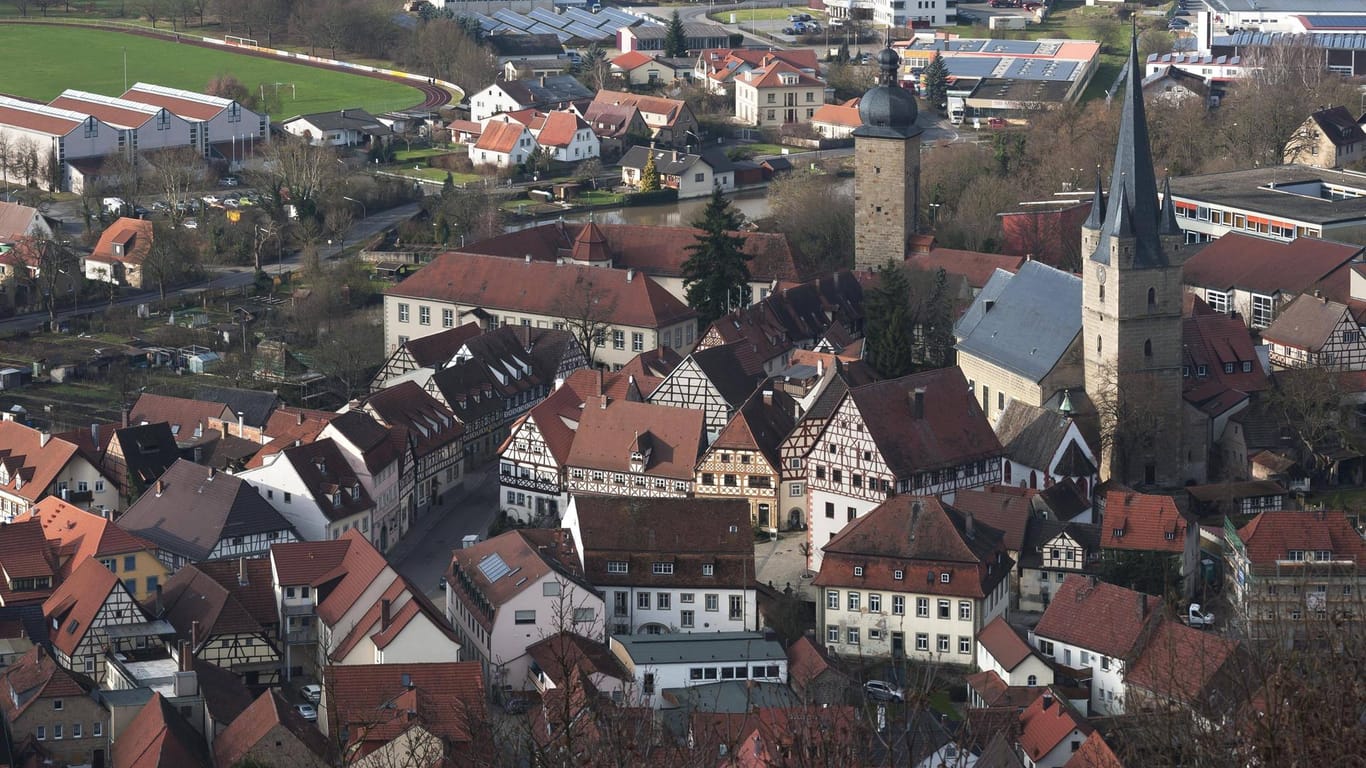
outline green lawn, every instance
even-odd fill
[[[373,113],[412,107],[422,101],[422,94],[415,88],[387,81],[296,64],[109,31],[34,25],[0,25],[0,47],[10,62],[23,62],[21,77],[18,69],[0,85],[0,91],[47,102],[68,88],[118,96],[124,91],[124,50],[127,55],[127,83],[144,82],[199,91],[214,77],[227,72],[252,89],[263,83],[294,83],[297,98],[291,99],[286,89],[281,89],[282,105],[278,117],[350,107],[361,107]]]
[[[395,171],[402,175],[434,181],[443,182],[447,173],[446,169],[428,167],[420,168],[406,168]],[[484,177],[477,174],[469,173],[451,172],[454,184],[462,184],[476,182]]]
[[[464,145],[457,145],[453,148],[448,147],[436,148],[428,148],[408,150],[400,150],[395,153],[395,163],[406,163],[427,158],[458,153],[463,155],[468,151]]]
[[[774,8],[756,8],[718,11],[708,15],[710,19],[725,24],[729,24],[731,15],[735,15],[737,24],[752,21],[785,21],[790,14],[809,13],[813,18],[823,23],[824,19],[821,14],[812,12],[809,8],[795,3],[789,6]]]

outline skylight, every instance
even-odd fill
[[[489,582],[493,582],[506,575],[512,570],[501,557],[498,553],[492,553],[482,559],[478,565],[479,569]]]

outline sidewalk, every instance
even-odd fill
[[[802,600],[814,602],[818,593],[812,585],[812,579],[806,576],[806,559],[800,547],[806,543],[807,532],[803,531],[781,532],[776,540],[756,542],[756,581],[765,584],[771,584],[774,589],[782,591],[789,585],[798,592]]]
[[[429,508],[397,543],[386,554],[386,558],[392,563],[402,563],[414,555],[420,546],[425,543],[433,530],[439,525],[448,521],[450,515],[458,513],[475,490],[488,481],[491,472],[496,471],[497,463],[491,463],[467,472],[461,485],[457,490],[443,494],[442,502]]]

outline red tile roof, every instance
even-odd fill
[[[448,588],[456,590],[456,597],[475,607],[472,613],[486,629],[492,629],[493,612],[551,572],[572,580],[581,580],[582,572],[574,540],[567,529],[522,529],[506,532],[470,547],[454,550],[448,573]],[[495,555],[513,570],[491,581],[480,567],[480,563]]]
[[[14,520],[36,519],[40,521],[46,537],[57,545],[62,561],[62,575],[68,575],[81,563],[88,559],[129,554],[143,551],[152,552],[155,548],[151,543],[124,530],[105,518],[69,504],[56,497],[47,497],[37,504],[31,514]]]
[[[222,731],[214,738],[213,747],[216,766],[233,766],[259,748],[258,756],[279,748],[277,743],[262,743],[278,725],[284,727],[309,751],[318,759],[317,765],[330,765],[330,745],[327,738],[314,725],[303,720],[281,696],[277,690],[272,688],[263,693]]]
[[[53,107],[91,115],[112,126],[123,128],[138,128],[151,120],[157,115],[157,111],[146,109],[147,105],[136,102],[130,105],[121,105],[107,101],[102,97],[74,90],[67,90],[48,104]]]
[[[84,115],[66,110],[60,110],[41,104],[0,96],[0,125],[9,125],[34,132],[58,136],[65,136],[78,128]]]
[[[50,642],[59,650],[68,655],[72,654],[90,629],[94,619],[113,591],[125,587],[110,570],[96,560],[86,560],[78,565],[72,574],[53,593],[43,604],[43,613],[50,626]]]
[[[201,94],[194,94],[197,98],[179,97],[166,93],[160,93],[143,90],[144,83],[137,83],[123,94],[120,98],[163,107],[177,116],[200,121],[210,120],[222,112],[231,102],[226,99],[220,99]]]
[[[916,253],[908,255],[905,261],[908,267],[929,271],[943,268],[947,274],[961,275],[975,291],[984,287],[997,268],[1015,274],[1026,260],[1024,257],[934,247],[927,253]]]
[[[1255,351],[1248,327],[1236,316],[1212,312],[1205,302],[1191,294],[1186,294],[1192,304],[1190,313],[1183,320],[1183,365],[1190,368],[1190,377],[1183,380],[1185,388],[1189,389],[1206,380],[1216,380],[1225,387],[1247,393],[1263,391],[1269,387],[1269,379]],[[1200,377],[1198,373],[1201,365],[1206,367],[1207,377]],[[1251,362],[1251,370],[1244,373],[1243,362]],[[1232,373],[1225,373],[1225,365],[1233,365]]]
[[[479,662],[361,665],[329,666],[322,672],[328,694],[327,715],[332,718],[332,733],[340,733],[348,727],[352,744],[361,744],[359,751],[364,754],[387,743],[408,730],[416,722],[437,737],[450,742],[468,744],[474,737],[474,729],[484,718],[484,686]],[[403,684],[405,677],[411,685],[407,689]]]
[[[593,105],[634,106],[643,114],[655,114],[664,116],[664,125],[672,127],[682,115],[690,112],[685,101],[660,97],[640,95],[604,89],[598,91],[593,101]]]
[[[112,748],[112,765],[121,768],[210,768],[210,761],[202,738],[174,707],[155,691],[152,696],[133,719],[122,729]]]
[[[837,669],[826,654],[824,647],[814,642],[810,637],[803,635],[787,648],[789,683],[797,693],[802,694],[809,685],[826,672]]]
[[[545,116],[543,124],[536,138],[538,144],[542,146],[557,147],[567,147],[574,141],[577,131],[589,129],[589,125],[577,115],[568,111],[552,111]]]
[[[813,583],[817,586],[844,586],[891,591],[913,591],[939,595],[980,598],[992,592],[1008,575],[1013,563],[1005,554],[999,531],[977,523],[969,534],[966,517],[936,498],[896,495],[847,526],[823,548],[825,558]],[[863,567],[863,576],[854,576],[854,566]],[[950,576],[949,583],[942,582],[943,573]],[[896,571],[902,571],[902,579],[896,579]]]
[[[1019,746],[1031,760],[1037,762],[1077,730],[1083,737],[1094,731],[1085,718],[1072,710],[1066,699],[1053,693],[1038,698],[1020,714],[1021,732],[1018,739]]]
[[[59,564],[56,547],[46,538],[41,522],[28,517],[0,527],[0,605],[8,606],[43,602],[50,596],[59,580]],[[48,586],[18,591],[12,585],[19,579],[46,579]]]
[[[658,498],[645,501],[623,496],[583,496],[575,497],[585,576],[594,586],[622,586],[715,585],[722,588],[752,587],[755,570],[749,507],[742,499]],[[653,562],[673,561],[674,574],[656,577],[652,570]],[[616,561],[628,562],[627,574],[612,573],[609,563]],[[704,576],[705,564],[713,565],[712,574]]]
[[[474,147],[478,149],[503,154],[511,153],[517,146],[519,141],[526,132],[525,126],[515,121],[507,123],[494,120],[489,120]]]
[[[1003,616],[998,616],[978,633],[977,640],[986,651],[1008,672],[1013,670],[1035,652],[1009,624]]]
[[[816,109],[811,119],[812,123],[821,123],[856,128],[862,125],[862,120],[857,109],[860,98],[854,98],[840,104],[824,104]]]
[[[195,623],[199,624],[198,647],[193,649],[196,653],[215,636],[239,634],[266,634],[265,626],[277,624],[279,620],[255,606],[259,612],[255,616],[237,596],[236,568],[240,561],[221,561],[232,569],[232,581],[226,585],[221,573],[211,574],[194,564],[187,565],[175,573],[164,586],[159,596],[152,597],[146,605],[153,610],[159,605],[164,611],[164,618],[170,622],[182,639],[191,639]],[[268,580],[265,585],[268,592],[272,589]]]
[[[1223,290],[1236,288],[1269,295],[1285,292],[1296,294],[1305,292],[1361,254],[1362,246],[1312,238],[1299,238],[1288,243],[1233,232],[1206,244],[1187,261],[1183,270],[1183,280],[1188,285]]]
[[[0,421],[0,471],[0,489],[33,502],[47,495],[58,475],[77,455],[78,450],[75,444],[13,421]]]
[[[194,567],[227,589],[242,607],[264,627],[278,622],[277,606],[275,601],[273,578],[270,560],[264,557],[252,557],[209,561],[198,563]],[[241,583],[241,569],[245,563],[246,583]]]
[[[335,541],[299,542],[272,545],[270,557],[276,581],[280,586],[315,586],[321,583],[341,565],[350,547],[351,538],[346,537]]]
[[[585,402],[574,441],[566,461],[570,467],[626,473],[631,471],[631,453],[641,448],[647,453],[642,474],[676,480],[692,480],[703,441],[705,412],[694,408],[679,408],[590,395]]]
[[[1004,451],[959,368],[953,367],[928,371],[850,389],[849,393],[887,466],[898,479],[906,478],[917,472],[954,467],[967,463],[998,458]],[[914,403],[915,394],[923,390],[923,414],[916,416]]]
[[[93,682],[81,675],[63,669],[43,646],[37,645],[11,664],[0,675],[7,687],[10,695],[0,696],[0,707],[10,725],[37,701],[54,698],[79,698],[87,695],[96,687]]]
[[[1105,511],[1101,542],[1102,549],[1112,549],[1180,553],[1184,551],[1186,522],[1178,510],[1173,497],[1156,494],[1143,494],[1132,491],[1112,490],[1106,494]]]
[[[1018,711],[1028,706],[1048,690],[1039,686],[1010,686],[993,670],[986,670],[968,676],[964,681],[982,700],[986,707],[1013,707]]]
[[[824,81],[780,60],[765,62],[765,65],[740,75],[736,80],[758,89],[771,88],[809,87],[816,88],[825,86]],[[790,83],[783,80],[784,75],[788,76]]]
[[[612,66],[628,71],[630,71],[644,65],[655,61],[654,57],[637,50],[633,50],[615,57],[611,61]]]
[[[631,675],[604,643],[570,632],[561,632],[528,646],[525,651],[557,687],[565,687],[569,682],[567,668],[588,675],[602,675],[624,681],[631,681]]]
[[[1126,659],[1139,639],[1147,623],[1157,615],[1161,599],[1104,582],[1074,576],[1065,579],[1034,630],[1037,637],[1068,644],[1117,659]]]
[[[366,588],[373,583],[389,566],[382,554],[358,531],[353,529],[343,534],[342,540],[349,543],[345,556],[332,575],[342,577],[318,606],[318,617],[333,626],[362,596]]]
[[[1104,740],[1099,731],[1093,731],[1063,766],[1063,768],[1124,768],[1123,764]]]
[[[194,442],[196,429],[208,431],[208,419],[219,419],[236,422],[236,417],[225,403],[218,403],[147,393],[143,393],[129,411],[129,424],[166,422],[170,424],[179,445]]]
[[[590,290],[598,295],[599,303],[613,308],[610,319],[612,324],[648,328],[669,326],[697,316],[694,312],[649,277],[629,275],[626,271],[565,264],[521,261],[495,256],[450,252],[440,256],[399,284],[388,289],[387,295],[444,301],[492,309],[560,316],[562,303]]]
[[[152,221],[120,217],[104,231],[89,258],[105,262],[117,262],[136,265],[142,263],[150,251],[153,240]]]
[[[1193,628],[1174,620],[1167,619],[1160,622],[1135,659],[1125,670],[1125,684],[1144,689],[1170,702],[1196,707],[1200,711],[1208,711],[1219,704],[1209,697],[1218,686],[1227,684],[1237,673],[1230,662],[1236,661],[1237,642],[1206,631]]]
[[[964,513],[971,513],[979,521],[1002,532],[1006,550],[1018,553],[1022,550],[1028,521],[1032,514],[1031,498],[1038,493],[1030,489],[1015,488],[1010,486],[990,486],[983,488],[957,491],[954,498],[954,507]]]
[[[451,410],[429,394],[414,381],[406,381],[370,395],[361,401],[361,406],[389,426],[402,425],[414,443],[414,453],[419,460],[462,439],[465,429]]]
[[[1366,561],[1366,543],[1343,511],[1286,511],[1262,512],[1239,530],[1239,536],[1243,542],[1248,560],[1252,563],[1255,572],[1276,571],[1276,561],[1289,560],[1291,550],[1303,552],[1306,560],[1311,560],[1316,552],[1330,552],[1333,560],[1354,560],[1360,568]]]

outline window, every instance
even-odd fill
[[[561,584],[556,581],[547,581],[543,583],[543,596],[559,596],[561,593]]]
[[[943,572],[940,577],[940,582],[946,584],[951,582],[951,576],[949,572]]]
[[[637,594],[637,603],[638,609],[647,610],[651,608],[651,593],[647,592],[642,592]]]
[[[659,592],[656,596],[656,610],[669,610],[671,607],[671,593],[665,592]]]
[[[292,503],[292,492],[283,492],[283,499],[285,503]]]
[[[847,627],[846,640],[849,645],[860,645],[860,630],[856,627]]]
[[[905,597],[901,595],[894,595],[892,599],[892,615],[905,615]]]
[[[958,650],[959,654],[965,654],[963,655],[971,654],[971,649],[972,641],[970,637],[964,636],[958,636]]]
[[[924,633],[917,633],[915,637],[915,647],[917,651],[927,652],[929,648],[928,634]]]
[[[103,731],[102,722],[96,721],[92,723],[92,736],[96,737],[100,737],[103,735]]]
[[[944,620],[950,619],[951,615],[951,600],[941,599],[937,602],[938,614],[938,618]]]
[[[702,576],[714,576],[714,564],[704,564],[702,567]]]
[[[838,469],[832,469],[831,476],[832,482],[838,484],[843,482],[842,477],[842,470]]]
[[[158,586],[159,576],[148,576],[146,579],[146,591],[150,594],[155,593]]]
[[[62,711],[64,708],[64,704],[63,700],[59,699],[55,699],[53,702],[53,709],[56,711]]]
[[[52,736],[54,740],[59,740],[63,738],[63,724],[58,723],[53,725]]]
[[[940,653],[948,653],[950,650],[950,635],[937,635],[937,651]]]
[[[695,612],[691,610],[684,610],[680,612],[680,626],[683,628],[693,628],[695,625]]]
[[[613,349],[620,350],[625,350],[625,332],[620,330],[612,330],[612,343]]]
[[[880,613],[882,609],[881,602],[881,595],[877,593],[870,593],[868,600],[868,611],[876,613]]]
[[[592,623],[595,619],[595,610],[591,608],[578,608],[574,609],[572,620],[576,623]]]
[[[674,564],[666,562],[654,562],[652,568],[653,575],[672,575],[674,572]]]
[[[1051,658],[1054,657],[1054,646],[1051,641],[1039,639],[1038,644],[1038,649],[1045,655]]]
[[[1036,675],[1029,675],[1027,679],[1027,687],[1036,687],[1038,683],[1038,679]]]
[[[738,620],[743,618],[743,600],[741,596],[737,595],[733,595],[729,597],[729,618],[732,620]]]
[[[644,347],[644,334],[639,332],[632,332],[632,351],[637,352],[643,351]]]
[[[431,318],[430,307],[423,305],[419,307],[419,323],[422,325],[431,325]]]
[[[1101,656],[1101,666],[1102,670],[1109,671],[1111,661],[1109,656]]]
[[[857,518],[857,511],[856,507],[851,506],[846,509],[847,517],[847,521],[852,522]]]
[[[628,573],[629,564],[625,561],[609,561],[607,565],[607,572],[611,574],[624,574]]]
[[[920,597],[916,597],[916,616],[918,617],[925,618],[929,616],[929,605],[928,598]]]
[[[862,577],[864,574],[864,570],[862,566],[854,566],[854,576],[858,577]]]
[[[398,322],[405,323],[409,322],[409,313],[410,311],[409,304],[405,303],[398,303]]]
[[[125,571],[133,571],[137,569],[136,556],[124,556],[124,565],[123,567]]]
[[[789,483],[789,494],[794,497],[802,495],[802,483]]]
[[[46,740],[46,727],[41,725],[36,727],[35,735],[37,740],[40,741]]]
[[[514,616],[515,624],[521,625],[532,624],[536,624],[536,612],[533,610],[516,610]]]
[[[719,598],[717,594],[706,594],[704,598],[704,607],[706,611],[715,612],[719,610],[718,604]]]
[[[825,502],[825,516],[830,519],[833,519],[835,516],[835,506],[833,502]]]
[[[1273,306],[1271,297],[1253,294],[1252,301],[1251,324],[1253,328],[1261,328],[1269,326],[1273,319]]]
[[[959,619],[963,621],[970,621],[972,617],[972,605],[971,601],[959,601]]]
[[[839,627],[835,625],[827,625],[827,643],[839,643]]]
[[[856,612],[860,610],[861,604],[861,594],[859,591],[848,591],[847,600],[847,609],[852,612]]]
[[[446,328],[450,328],[454,326],[454,311],[450,308],[442,308],[442,326]]]
[[[898,569],[893,572],[894,581],[895,580],[899,581],[904,579],[904,571],[900,569]]]

